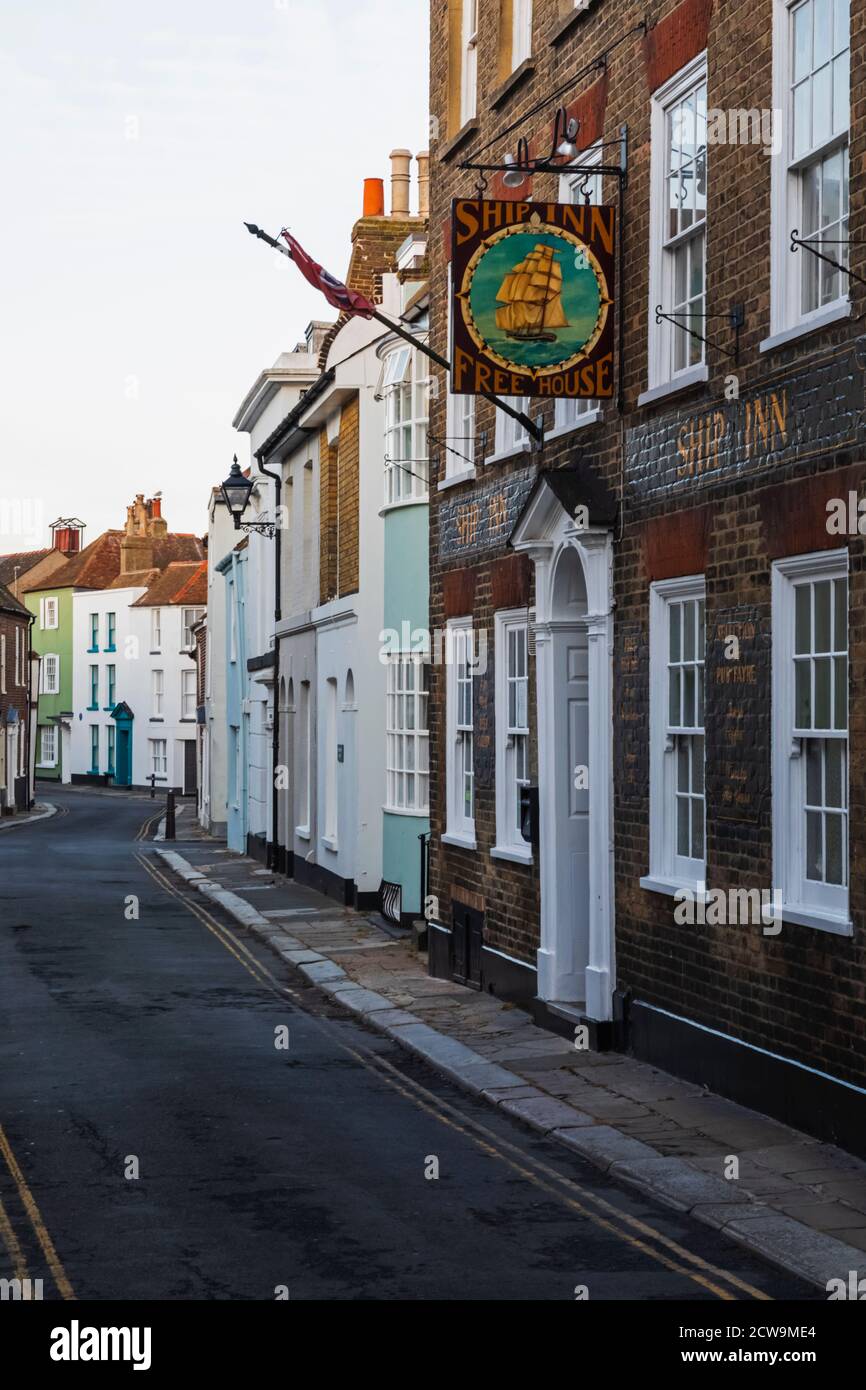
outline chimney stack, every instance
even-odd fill
[[[392,151],[390,156],[392,167],[391,182],[392,186],[391,217],[407,218],[409,213],[410,166],[412,156],[410,151],[405,149],[397,149]]]
[[[137,494],[134,503],[127,508],[127,522],[120,548],[121,556],[121,576],[149,570],[154,566],[154,539],[164,537],[167,533],[167,523],[161,515],[161,498],[152,498],[146,501],[144,494]]]
[[[385,212],[384,183],[382,179],[370,178],[364,180],[363,218],[383,217]]]
[[[429,150],[417,154],[418,174],[418,212],[421,217],[429,217]]]

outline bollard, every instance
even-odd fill
[[[155,795],[156,773],[150,775],[151,787],[151,799],[155,799]]]
[[[175,794],[173,790],[169,790],[167,794],[165,837],[166,840],[175,840]]]

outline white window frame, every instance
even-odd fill
[[[775,123],[781,125],[780,148],[771,155],[771,277],[770,338],[761,343],[761,350],[768,351],[801,333],[811,331],[850,313],[849,277],[839,273],[839,294],[834,300],[807,311],[803,310],[802,289],[805,257],[820,268],[823,264],[807,250],[790,251],[790,234],[795,228],[801,237],[809,235],[803,220],[803,169],[839,148],[850,149],[850,75],[849,80],[849,120],[844,132],[840,128],[827,140],[796,160],[793,151],[794,128],[792,102],[793,12],[801,7],[803,0],[773,0],[773,102]],[[827,248],[827,254],[843,261],[844,246]]]
[[[58,653],[45,653],[42,657],[40,668],[40,693],[47,695],[60,695],[60,681],[61,659]],[[49,662],[54,662],[54,679],[49,683]]]
[[[443,842],[476,849],[475,828],[474,727],[473,642],[473,622],[470,616],[448,619],[446,631],[446,831],[442,838]],[[459,687],[464,684],[467,678],[469,682],[469,724],[465,718],[465,709],[459,710]],[[465,780],[468,775],[470,782],[472,814],[467,816],[465,805]],[[467,747],[469,751],[469,765],[467,770]]]
[[[684,387],[692,382],[706,380],[708,375],[705,346],[688,337],[683,330],[666,321],[655,324],[656,306],[660,305],[669,314],[674,307],[673,260],[672,250],[695,237],[692,230],[680,232],[676,238],[669,238],[668,231],[667,153],[667,123],[670,110],[684,100],[692,90],[707,83],[707,56],[705,52],[693,59],[652,95],[651,104],[651,141],[648,340],[648,392],[659,391],[667,387]],[[701,350],[697,361],[674,370],[675,333]],[[703,253],[704,257],[703,302],[706,309],[708,220],[705,214],[703,221]]]
[[[39,766],[47,768],[53,768],[57,766],[57,726],[52,724],[40,725],[39,732],[40,736],[39,749],[40,753]],[[46,756],[46,735],[50,742],[49,756]]]
[[[89,614],[90,632],[90,642],[88,652],[95,653],[99,651],[99,612]]]
[[[323,727],[324,746],[323,769],[323,829],[322,842],[329,850],[338,851],[338,781],[337,736],[338,682],[334,676],[325,680],[323,688],[325,705]]]
[[[427,669],[423,657],[416,653],[403,653],[389,657],[386,669],[386,796],[384,808],[389,813],[426,817],[429,812],[429,733],[427,719],[428,698]]]
[[[598,421],[602,415],[601,401],[590,398],[556,398],[554,410],[554,429],[547,437],[585,427]],[[570,174],[566,169],[559,177],[559,199],[560,203],[583,204],[585,191],[590,191],[590,204],[599,205],[603,202],[603,178],[597,173],[586,175],[576,173]],[[574,163],[586,167],[593,167],[602,164],[602,143],[596,143],[579,153]]]
[[[197,673],[195,668],[182,670],[181,675],[181,719],[195,720],[197,696]]]
[[[191,629],[201,618],[205,610],[198,606],[182,608],[182,651],[193,651],[195,644],[195,637]]]
[[[88,670],[89,692],[89,709],[94,710],[98,709],[99,695],[99,664],[91,663]]]
[[[15,654],[14,671],[15,683],[18,687],[24,684],[23,677],[22,648],[22,630],[20,626],[15,626]]]
[[[502,410],[495,408],[494,452],[485,459],[485,465],[499,462],[531,449],[530,433],[519,422]],[[503,397],[514,408],[530,417],[534,399],[530,397]]]
[[[519,787],[530,784],[529,769],[529,634],[531,615],[526,608],[496,611],[494,619],[495,661],[495,730],[496,846],[490,851],[491,857],[531,864],[533,857],[532,848],[519,832],[520,808]],[[509,687],[523,687],[522,701],[525,718],[522,723],[512,724],[510,716],[512,705]],[[522,647],[524,671],[522,676],[511,670],[511,634]],[[515,693],[519,714],[520,696]],[[517,762],[522,759],[522,776]]]
[[[669,734],[669,701],[670,608],[675,603],[692,600],[706,601],[704,575],[682,577],[653,583],[650,587],[649,615],[650,753],[650,862],[648,875],[641,879],[641,887],[672,894],[682,887],[697,893],[706,882],[706,823],[704,827],[704,859],[677,855],[677,740]],[[704,777],[704,804],[706,808],[706,790]]]
[[[302,823],[295,828],[296,835],[307,840],[311,838],[311,809],[313,752],[312,723],[312,689],[310,681],[300,681],[300,692],[301,736],[304,742],[303,778],[301,788]]]
[[[45,630],[53,630],[59,627],[58,607],[59,608],[57,596],[46,597],[40,598],[40,629]]]
[[[772,568],[772,655],[773,887],[781,893],[784,919],[839,935],[852,935],[847,887],[807,880],[803,867],[805,855],[803,841],[806,765],[805,738],[795,734],[795,702],[794,649],[797,581],[811,582],[845,579],[850,586],[848,552],[844,549],[803,555],[774,561]],[[846,700],[847,728],[844,735],[848,755],[845,766],[850,766],[850,700]],[[850,589],[846,622],[846,643],[850,663]],[[846,833],[846,882],[850,872],[850,836]],[[843,737],[842,732],[816,730],[817,737]],[[846,823],[850,816],[850,801],[846,791]]]
[[[106,612],[105,617],[105,651],[111,651],[116,650],[116,612]]]
[[[454,394],[451,390],[451,376],[449,371],[446,375],[446,434],[444,454],[444,476],[438,484],[439,490],[475,477],[476,439],[476,398],[470,395]],[[452,268],[450,262],[447,269],[447,317],[449,354],[453,361]]]
[[[533,6],[532,0],[512,0],[512,71],[516,70],[532,53],[532,40]]]
[[[164,669],[152,669],[152,718],[164,718],[165,676]]]
[[[461,31],[461,53],[460,128],[477,115],[477,74],[478,12],[480,0],[462,0]]]
[[[161,652],[162,644],[161,611],[160,607],[154,607],[151,611],[151,650],[156,653]]]
[[[106,697],[106,707],[111,711],[116,705],[116,681],[117,669],[116,664],[108,664],[105,669]]]
[[[154,775],[158,778],[163,777],[167,778],[168,772],[167,739],[163,738],[149,739],[150,763],[150,775]]]
[[[99,773],[99,763],[101,748],[100,728],[99,724],[93,723],[90,726],[90,741],[91,747],[90,751],[91,763],[90,772]]]
[[[427,434],[428,412],[427,398],[428,376],[419,374],[419,354],[399,339],[383,356],[383,394],[385,414],[385,461],[384,499],[386,507],[428,501],[429,471]],[[408,400],[408,415],[404,411]]]

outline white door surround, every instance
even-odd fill
[[[540,1000],[580,1005],[589,1019],[611,1021],[615,971],[613,847],[613,726],[612,659],[613,644],[612,531],[604,525],[579,529],[548,486],[537,488],[510,538],[513,550],[528,555],[535,567],[535,612],[540,832],[541,944],[538,953],[538,993]],[[588,791],[575,788],[577,765],[588,768]]]

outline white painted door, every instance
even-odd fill
[[[579,982],[580,1000],[584,998],[583,983],[589,956],[589,831],[590,793],[586,786],[586,768],[588,761],[588,649],[586,632],[576,628],[557,631],[554,640],[554,690],[555,712],[556,851],[557,901],[565,918],[559,940],[569,959],[560,963],[568,976]]]

